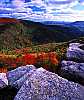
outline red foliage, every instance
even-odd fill
[[[0,56],[0,62],[1,62],[6,66],[15,68],[22,65],[32,64],[33,65],[37,63],[41,62],[41,65],[43,62],[43,67],[48,70],[49,69],[49,65],[50,63],[56,65],[59,63],[58,58],[58,54],[57,56],[56,52],[51,52],[47,53],[43,52],[38,52],[40,53],[29,53],[25,54],[22,56],[15,58],[14,59],[11,55],[11,57],[7,56],[8,57],[4,56],[5,57],[1,56],[3,57]],[[17,52],[19,52],[18,49]],[[3,73],[3,70],[2,71]]]
[[[20,54],[21,52],[21,50],[17,49],[16,48],[15,53]]]
[[[10,65],[14,68],[16,68],[17,65],[14,63]]]
[[[38,53],[38,59],[42,61],[49,60],[49,54],[44,52],[40,52],[42,53]]]
[[[59,63],[57,55],[55,52],[50,52],[49,55],[50,60],[52,64],[56,64],[55,65]]]
[[[24,60],[24,64],[35,64],[36,63],[36,59],[35,55],[31,54],[28,54],[24,55],[22,59]]]

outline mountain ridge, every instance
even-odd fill
[[[76,38],[83,36],[84,36],[82,32],[77,28],[72,27],[68,27],[61,25],[49,26],[51,25],[45,25],[38,22],[34,22],[27,20],[26,22],[26,20],[10,19],[9,18],[7,19],[3,20],[7,22],[5,23],[4,21],[3,24],[0,25],[0,45],[1,43],[0,49],[9,49],[22,48],[34,45],[49,43],[58,42],[64,42],[69,41]]]

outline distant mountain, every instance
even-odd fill
[[[45,21],[43,22],[42,23],[42,24],[47,25],[62,25],[66,27],[75,27],[79,29],[80,31],[84,31],[84,21],[69,22],[59,21]]]
[[[83,25],[84,27],[84,21],[77,21],[70,24],[73,25],[79,25],[77,26]]]
[[[70,22],[58,21],[45,21],[40,23],[43,23],[41,24],[50,25],[64,25],[72,23]]]
[[[45,25],[38,22],[34,22],[26,20],[19,20],[15,19],[3,18],[3,23],[0,19],[1,24],[0,22],[0,50],[3,49],[10,49],[21,48],[30,46],[39,44],[43,44],[53,42],[64,42],[69,41],[73,39],[75,39],[79,37],[84,36],[83,32],[81,32],[78,28],[74,27],[70,26],[72,27],[67,27],[64,25]]]
[[[77,21],[69,24],[72,26],[74,26],[78,28],[79,30],[84,32],[84,21]]]

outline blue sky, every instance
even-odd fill
[[[84,0],[0,0],[0,17],[8,17],[12,18],[23,19],[37,21],[68,21],[72,22],[77,21],[84,21]]]

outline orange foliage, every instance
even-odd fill
[[[1,72],[6,73],[7,72],[7,68],[3,67],[5,68],[0,68],[0,73],[3,73]]]
[[[40,52],[42,53],[38,53],[38,59],[44,61],[45,60],[49,60],[49,54],[44,52]]]
[[[4,57],[6,56],[2,57],[4,56],[1,57],[0,55],[0,62],[4,63],[3,68],[6,63],[6,66],[15,68],[22,65],[33,64],[33,65],[39,63],[39,62],[43,63],[43,67],[46,69],[50,68],[49,67],[49,66],[48,62],[49,63],[56,65],[59,63],[58,58],[58,54],[57,56],[56,52],[51,52],[47,53],[43,52],[38,52],[40,53],[29,53],[25,54],[22,56],[15,58],[14,59],[11,55],[11,58],[10,56]],[[2,72],[5,70],[1,70]],[[18,53],[18,50],[17,51]]]
[[[8,19],[10,18],[0,18],[0,23],[19,23],[20,21],[16,19],[12,18]]]

